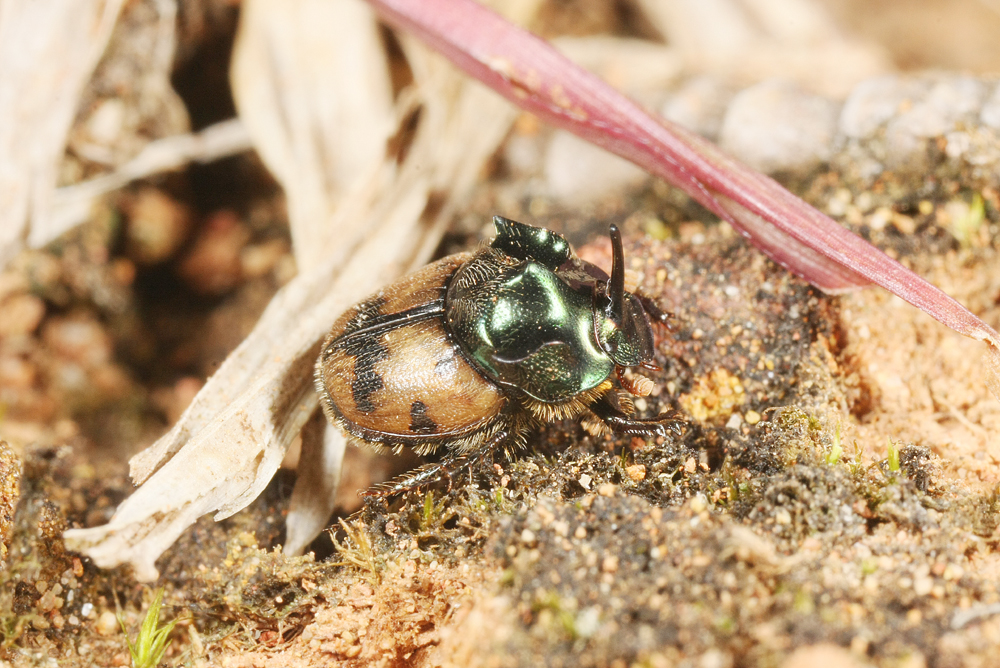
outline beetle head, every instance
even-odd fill
[[[594,289],[594,323],[596,337],[603,351],[618,365],[624,367],[633,367],[649,363],[653,358],[654,345],[652,328],[647,314],[640,301],[633,295],[624,290],[624,258],[621,234],[617,226],[612,224],[609,231],[613,249],[611,277],[606,281],[598,283]]]

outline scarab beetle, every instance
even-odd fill
[[[444,459],[363,494],[367,496],[396,494],[452,478],[455,472],[471,467],[499,449],[507,454],[523,446],[531,427],[543,421],[588,416],[598,418],[614,432],[639,435],[664,435],[680,423],[673,411],[646,420],[631,417],[631,400],[614,389],[613,376],[632,394],[647,394],[653,384],[647,379],[626,377],[624,369],[638,367],[653,368],[654,339],[650,318],[664,316],[651,302],[624,290],[624,261],[621,235],[614,224],[610,229],[613,252],[611,276],[575,255],[566,239],[557,233],[496,216],[496,238],[473,253],[461,253],[445,257],[392,284],[347,310],[334,324],[315,366],[315,381],[326,416],[355,439],[379,450],[411,448],[421,455],[446,448]]]

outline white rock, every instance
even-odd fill
[[[780,171],[799,172],[811,169],[830,159],[837,126],[838,104],[826,98],[806,93],[786,82],[770,81],[756,85],[741,92],[732,101],[725,117],[720,135],[720,145],[727,151],[750,166],[762,171],[771,173]]]
[[[544,174],[548,193],[553,199],[565,203],[580,204],[597,201],[611,194],[638,186],[646,177],[646,172],[639,167],[621,158],[565,132],[556,132],[549,145],[545,158]]]

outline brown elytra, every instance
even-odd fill
[[[438,443],[473,436],[493,422],[508,401],[498,386],[484,378],[467,362],[457,344],[450,339],[443,325],[444,300],[447,284],[457,268],[469,260],[470,254],[458,254],[442,259],[390,285],[349,310],[338,319],[323,346],[318,364],[317,385],[327,415],[356,437],[372,445],[393,448],[407,446],[422,451],[432,450]]]

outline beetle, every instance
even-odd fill
[[[445,448],[443,460],[362,493],[363,497],[393,495],[447,480],[450,489],[453,474],[472,467],[499,450],[508,456],[525,445],[529,430],[547,420],[585,417],[618,433],[644,436],[678,433],[679,415],[673,410],[648,419],[633,418],[630,395],[648,394],[653,382],[642,376],[629,377],[624,370],[639,367],[653,369],[654,342],[650,314],[662,321],[666,316],[649,300],[624,290],[624,251],[618,227],[609,226],[613,252],[611,275],[576,256],[566,239],[556,232],[495,216],[496,238],[476,251],[449,255],[401,279],[348,309],[334,324],[315,365],[315,382],[326,417],[350,437],[379,451],[411,448],[422,456]],[[614,389],[614,377],[629,394]]]

